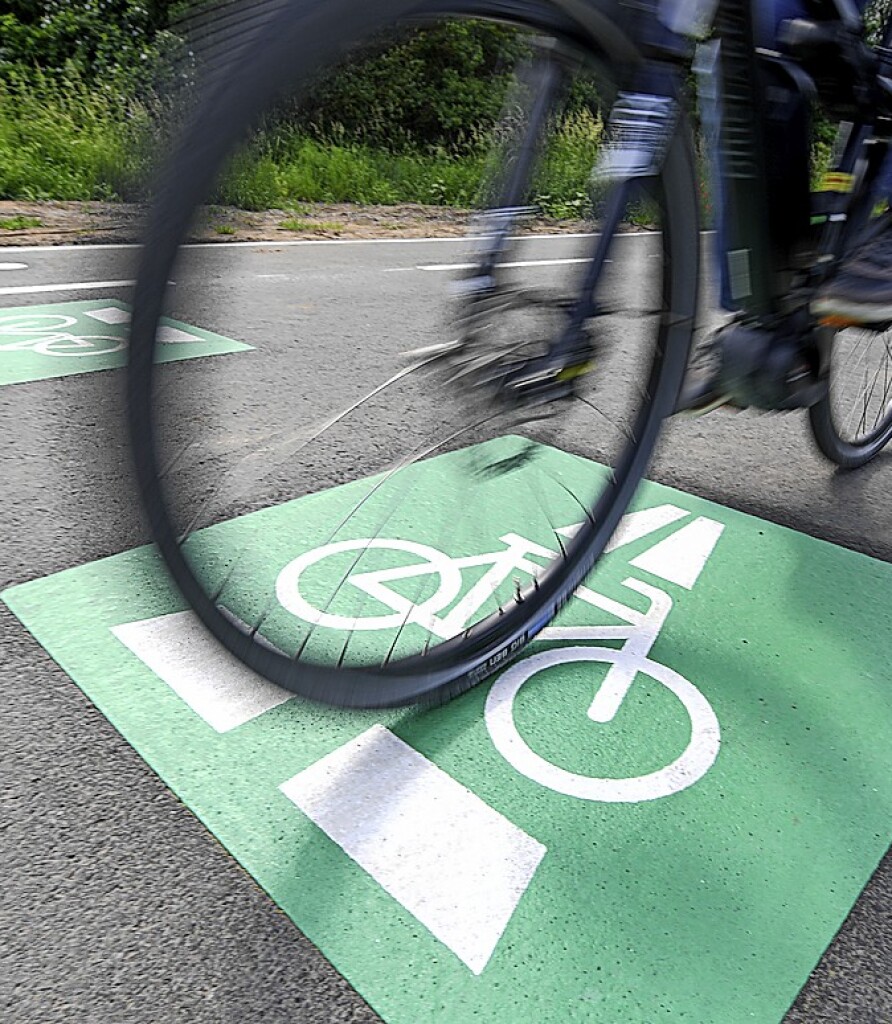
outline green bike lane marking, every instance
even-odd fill
[[[348,713],[309,705],[248,674],[210,643],[170,586],[154,552],[143,548],[11,588],[2,598],[147,761],[387,1021],[409,1024],[423,1013],[456,1024],[470,1019],[617,1022],[780,1021],[892,840],[892,704],[884,638],[892,634],[892,566],[658,485],[646,484],[612,552],[555,625],[556,632],[497,677],[442,709]],[[341,568],[340,556],[310,557],[366,484],[357,482],[215,527],[207,536],[256,544],[272,587],[278,575],[286,601],[313,601],[314,579]],[[482,553],[554,545],[554,537],[512,494],[537,474],[583,485],[599,469],[577,457],[542,447],[537,457],[500,482],[505,504],[447,553],[461,573],[462,589],[441,607],[432,596],[422,620],[430,630],[441,628],[488,566]],[[437,548],[444,534],[436,520],[437,494],[473,449],[412,466],[425,501],[407,501],[386,530],[397,542]],[[395,615],[421,557],[384,546],[354,585],[361,600],[342,615]],[[614,713],[591,700],[609,692],[607,670],[636,660],[643,669]],[[699,737],[698,759],[667,775]],[[510,456],[517,439],[489,443],[496,457]]]
[[[117,300],[102,299],[88,301],[0,308],[0,386],[46,379],[124,366],[127,360],[126,349],[130,317],[130,306]],[[176,320],[162,318],[158,336],[157,361],[167,362],[246,350],[251,346]]]

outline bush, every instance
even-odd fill
[[[406,32],[399,40],[387,39],[358,59],[355,54],[349,64],[318,82],[299,110],[290,112],[304,130],[325,138],[338,129],[363,144],[392,149],[428,147],[460,148],[493,124],[499,113],[512,66],[527,49],[512,31],[491,23],[462,20],[445,23],[432,29]]]
[[[0,16],[0,81],[21,83],[37,76],[75,77],[86,83],[99,83],[122,94],[137,95],[153,91],[170,73],[172,58],[180,49],[181,41],[165,29],[170,14],[175,8],[174,0],[7,0],[7,12]]]

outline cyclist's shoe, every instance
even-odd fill
[[[696,416],[704,414],[729,403],[731,399],[721,381],[721,363],[714,336],[704,343],[696,347],[691,357],[683,387],[676,406],[675,412]]]
[[[892,321],[892,217],[887,216],[886,223],[879,233],[856,249],[842,264],[837,274],[820,289],[811,304],[811,310],[822,322],[839,327],[855,324],[880,324]]]

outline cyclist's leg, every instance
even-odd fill
[[[715,212],[716,233],[713,250],[712,267],[717,279],[719,306],[732,313],[740,308],[732,282],[730,259],[732,250],[740,248],[733,236],[732,200],[725,174],[721,135],[723,120],[722,79],[722,52],[718,41],[713,41],[699,46],[694,66],[702,133],[706,149],[709,190]],[[806,100],[798,96],[782,76],[777,83],[777,93],[787,92],[784,108],[771,124],[766,124],[763,148],[767,153],[776,136],[778,145],[769,176],[769,185],[777,177],[776,197],[769,196],[769,216],[772,223],[781,222],[777,237],[788,238],[806,218],[808,144]],[[713,335],[694,354],[679,409],[706,411],[731,400]],[[778,28],[784,20],[806,14],[805,0],[762,0],[754,6],[754,41],[756,46],[776,51]],[[794,141],[797,126],[802,140]]]

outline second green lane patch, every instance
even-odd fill
[[[0,386],[119,367],[126,364],[130,316],[130,306],[117,300],[100,299],[87,301],[6,308],[0,309]],[[251,349],[250,345],[168,318],[161,318],[157,360],[164,362],[200,357]]]

